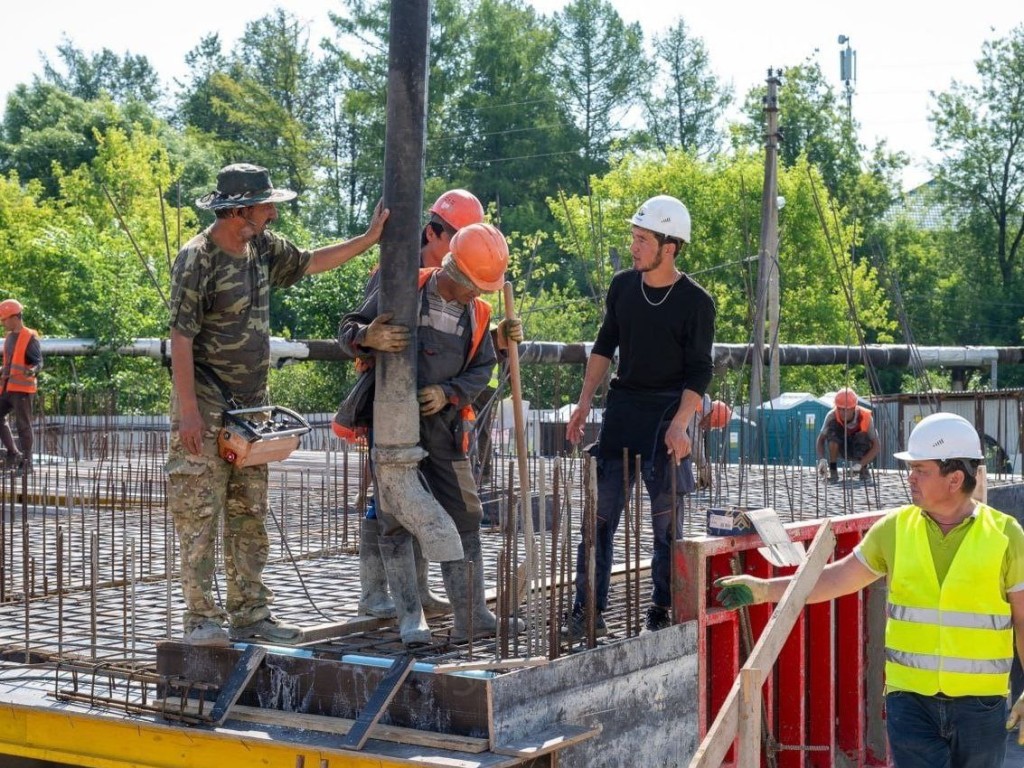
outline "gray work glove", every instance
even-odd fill
[[[384,352],[401,352],[408,346],[410,339],[410,332],[406,326],[389,324],[394,313],[383,313],[373,320],[361,333],[356,339],[356,343],[361,347],[374,349]]]
[[[518,344],[523,342],[524,336],[522,321],[517,318],[513,319],[505,318],[498,323],[496,330],[496,345],[499,351],[507,350],[509,341],[513,341]]]
[[[420,415],[427,416],[435,414],[442,410],[448,402],[447,397],[443,389],[440,385],[428,385],[418,391],[417,396],[420,406]]]
[[[817,462],[817,470],[818,474],[822,477],[827,477],[829,469],[827,459],[823,458],[819,458]]]

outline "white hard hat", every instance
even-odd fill
[[[894,458],[903,461],[940,460],[955,459],[974,459],[979,460],[984,458],[978,434],[973,425],[961,416],[949,413],[937,413],[926,417],[919,422],[911,433],[906,451],[894,453]]]
[[[683,203],[676,198],[666,195],[660,195],[649,199],[641,205],[630,221],[633,225],[689,243],[691,234],[691,220],[687,209]]]

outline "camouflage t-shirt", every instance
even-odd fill
[[[300,250],[287,239],[268,231],[250,241],[243,256],[235,256],[219,248],[210,237],[208,228],[191,239],[178,254],[172,272],[170,327],[193,340],[194,361],[209,365],[242,406],[265,405],[270,353],[269,299],[271,286],[286,287],[294,284],[304,275],[311,257],[311,252]],[[221,399],[214,386],[197,371],[196,378],[197,396],[216,401]]]

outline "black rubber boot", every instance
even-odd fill
[[[450,637],[452,641],[460,642],[468,639],[471,630],[474,637],[487,637],[497,634],[498,619],[489,609],[486,601],[482,555],[479,530],[460,535],[465,555],[465,560],[445,562],[441,564],[445,586],[453,608],[454,626]],[[510,631],[517,633],[525,631],[525,625],[521,620],[513,619],[509,622]]]
[[[397,614],[395,605],[388,592],[388,580],[380,550],[378,538],[379,524],[377,519],[364,517],[360,535],[359,566],[361,593],[358,608],[359,614],[383,618],[394,618]]]
[[[392,536],[378,536],[379,546],[387,576],[390,592],[396,608],[400,634],[404,645],[413,646],[429,644],[432,640],[431,633],[421,606],[418,593],[416,569],[413,550],[412,537],[407,532]]]
[[[451,603],[442,596],[434,592],[429,586],[428,575],[429,562],[423,556],[418,542],[414,538],[413,543],[417,577],[418,592],[422,609],[427,617],[443,616],[451,612],[452,608]]]

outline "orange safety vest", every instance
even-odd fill
[[[465,366],[469,365],[477,352],[485,335],[489,330],[491,311],[490,305],[478,298],[474,298],[471,303],[470,323],[471,339],[471,345],[466,359]],[[462,449],[464,453],[468,453],[470,446],[470,437],[475,426],[476,416],[475,410],[470,403],[461,408],[459,413],[462,424]],[[422,290],[424,286],[432,275],[440,270],[440,268],[420,268],[418,278],[418,290]]]
[[[16,392],[32,394],[37,391],[36,378],[32,371],[33,367],[28,365],[25,358],[27,349],[31,339],[39,335],[36,331],[24,326],[22,330],[18,335],[10,362],[6,358],[6,342],[3,346],[3,368],[9,368],[9,377],[5,388],[7,392]]]
[[[857,406],[857,417],[852,423],[841,421],[838,416],[837,412],[833,409],[833,414],[837,423],[843,426],[847,433],[851,435],[862,432],[866,433],[870,431],[872,420],[872,415],[870,410]]]
[[[475,297],[471,303],[472,311],[470,315],[471,346],[464,365],[469,365],[482,343],[484,336],[489,330],[491,307],[484,301]],[[470,445],[470,436],[476,420],[475,410],[470,403],[459,410],[462,423],[462,450],[468,452]],[[336,436],[351,442],[365,437],[366,427],[349,428],[332,421],[332,430]],[[432,275],[440,270],[440,268],[419,268],[417,290],[421,291]],[[362,373],[373,368],[375,361],[369,358],[356,358],[355,365],[357,372]]]

